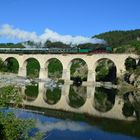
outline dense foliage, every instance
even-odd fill
[[[18,73],[19,65],[16,59],[14,58],[10,58],[6,60],[3,62],[0,58],[0,71],[3,72],[7,72]]]
[[[24,99],[30,101],[34,101],[37,97],[39,92],[38,85],[34,86],[36,85],[27,85],[25,91]]]
[[[113,89],[108,89],[110,90],[103,88],[99,87],[97,88],[96,86],[95,96],[94,100],[95,102],[94,106],[96,107],[94,108],[102,112],[106,112],[110,110],[113,106],[115,102],[115,97],[116,91]]]
[[[47,103],[53,105],[51,104],[55,104],[60,100],[61,96],[61,89],[57,88],[52,89],[54,90],[49,89],[48,88],[46,92],[45,96],[46,94],[46,99],[45,100]]]
[[[11,102],[15,102],[15,105],[19,105],[17,104],[21,103],[22,99],[22,97],[20,93],[20,89],[19,88],[15,88],[12,86],[6,86],[8,87],[4,87],[0,88],[0,107],[8,107],[10,102],[13,101]]]
[[[106,81],[115,82],[116,80],[116,68],[113,62],[107,59],[103,59],[99,61],[96,67],[96,80],[99,81]]]
[[[62,76],[62,72],[63,68],[62,64],[59,60],[54,58],[55,59],[50,59],[48,65],[48,76],[51,78],[55,77],[56,78],[61,78]]]
[[[86,94],[85,88],[83,87],[72,87],[71,85],[69,93],[69,105],[74,108],[78,108],[82,106],[85,102],[85,98],[84,97],[86,96],[82,96],[83,93]],[[82,89],[79,93],[79,89],[82,88]]]
[[[0,140],[31,140],[35,139],[36,140],[40,140],[42,136],[42,134],[37,132],[34,136],[30,136],[29,133],[35,126],[35,124],[34,120],[28,119],[21,119],[17,118],[15,114],[11,112],[5,112],[3,109],[3,107],[8,107],[10,102],[14,103],[14,107],[18,106],[18,104],[20,104],[22,100],[22,95],[20,93],[20,88],[16,88],[13,86],[8,86],[6,87],[0,88]]]
[[[25,47],[21,44],[23,43],[15,43],[17,44],[11,43],[0,43],[0,48],[23,48]]]
[[[27,60],[27,67],[26,65],[27,71],[27,76],[32,78],[36,78],[39,77],[40,66],[39,62],[35,59],[33,58],[31,58]]]

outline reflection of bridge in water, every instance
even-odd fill
[[[96,109],[95,108],[95,87],[90,86],[86,87],[86,92],[88,93],[85,93],[86,95],[85,103],[81,106],[77,108],[71,107],[69,103],[70,102],[69,95],[70,89],[70,85],[65,84],[61,89],[61,96],[59,101],[55,104],[51,105],[45,101],[45,94],[47,89],[44,87],[44,83],[39,83],[39,92],[37,97],[32,99],[34,99],[34,101],[31,101],[29,97],[29,101],[25,100],[22,102],[26,105],[37,107],[52,109],[67,111],[77,113],[83,113],[88,114],[92,116],[101,117],[117,119],[124,120],[135,120],[135,116],[134,112],[133,115],[129,117],[126,117],[123,113],[122,109],[124,105],[124,101],[123,98],[117,95],[115,96],[115,100],[114,104],[111,109],[105,112],[101,112]],[[25,96],[25,89],[24,87],[22,91]]]

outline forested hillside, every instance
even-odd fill
[[[102,39],[105,39],[103,40],[107,41],[108,45],[109,45],[113,47],[113,51],[117,53],[125,53],[130,52],[128,53],[132,52],[140,54],[140,29],[136,29],[138,30],[121,31],[114,31],[106,32],[98,35],[92,36],[95,37]]]
[[[25,47],[21,44],[23,43],[19,43],[13,44],[15,43],[0,43],[0,48],[22,48]]]

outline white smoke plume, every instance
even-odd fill
[[[62,35],[58,34],[58,33],[51,30],[47,28],[43,34],[39,35],[36,34],[36,32],[30,32],[22,30],[17,28],[13,28],[12,26],[8,24],[5,24],[0,27],[0,37],[3,36],[1,37],[6,37],[12,39],[18,39],[24,41],[32,41],[36,43],[40,43],[44,44],[46,41],[57,42],[63,42],[65,44],[77,45],[86,43],[101,44],[105,44],[105,41],[101,39],[94,38],[90,38],[81,36]]]

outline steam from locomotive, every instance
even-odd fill
[[[99,44],[103,44],[107,43],[105,41],[101,39],[85,37],[81,36],[74,36],[74,37],[70,35],[60,35],[60,34],[49,29],[45,29],[44,33],[40,35],[37,35],[36,32],[30,32],[16,28],[14,28],[10,25],[9,24],[5,24],[0,27],[0,36],[12,39],[18,39],[24,41],[32,41],[36,43],[40,43],[43,44],[47,41],[56,42],[61,42],[65,44],[71,44],[73,47],[73,45],[77,45],[86,43]]]

